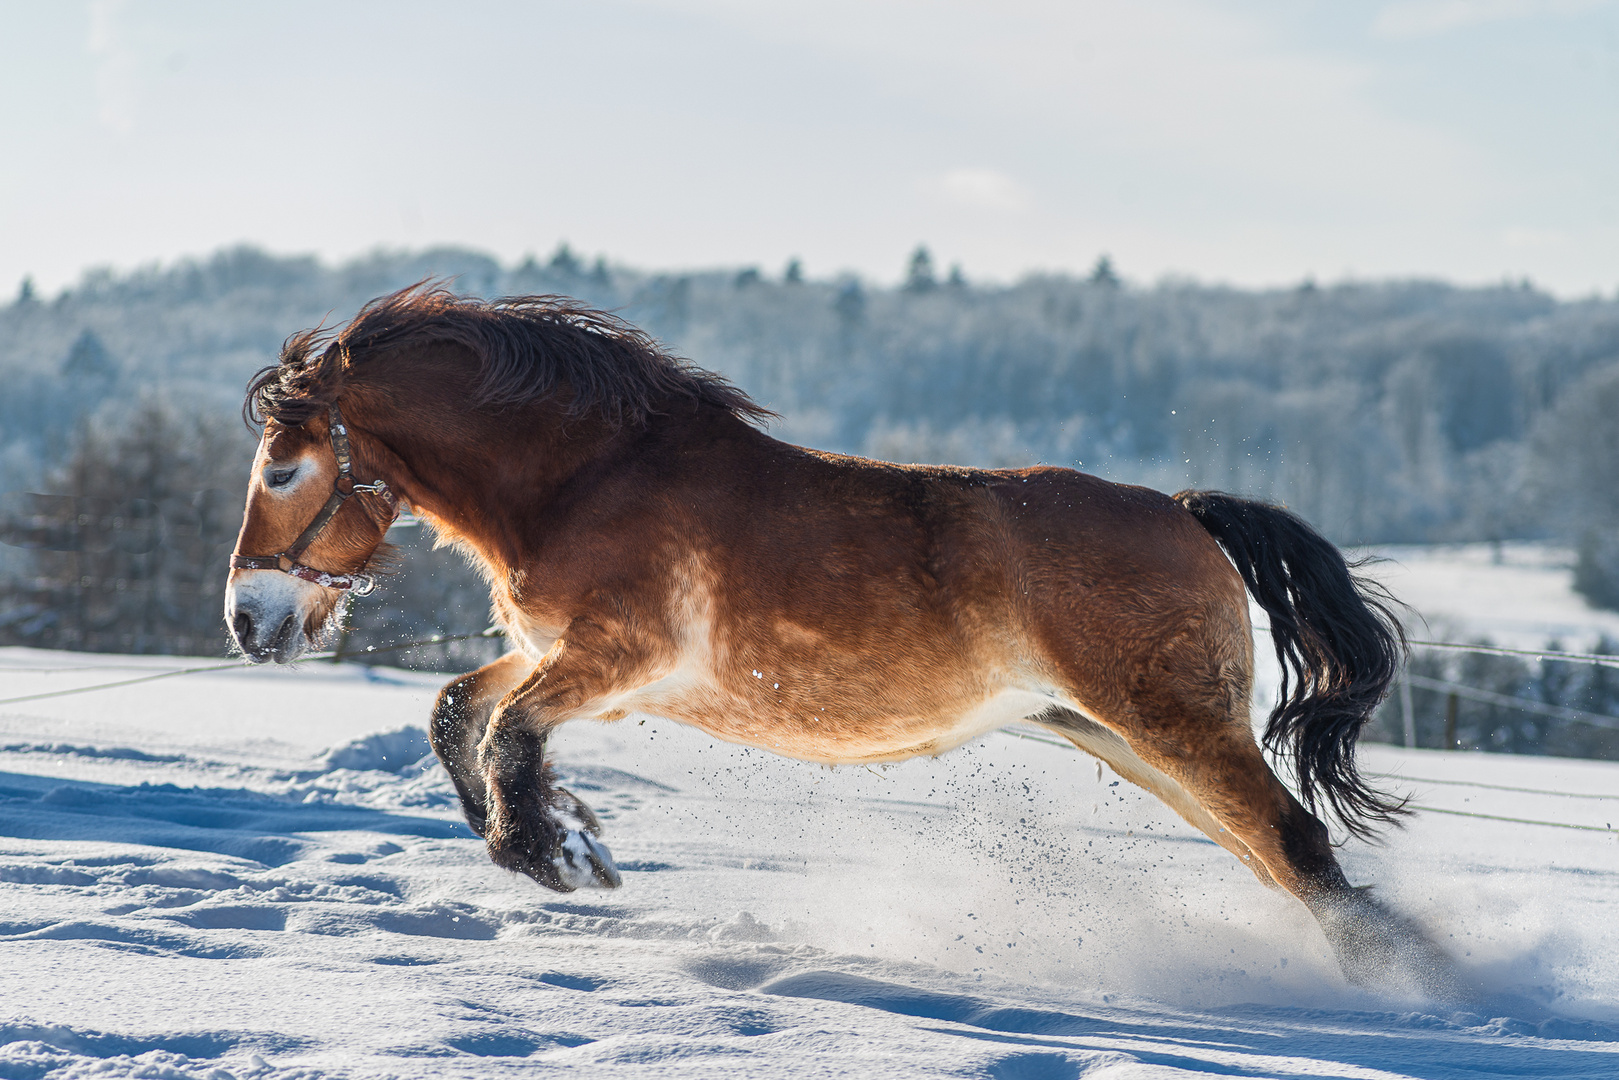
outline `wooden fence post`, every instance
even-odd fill
[[[1404,737],[1404,745],[1408,748],[1416,748],[1417,744],[1415,723],[1411,687],[1408,679],[1401,679],[1399,687],[1399,695],[1402,714]]]

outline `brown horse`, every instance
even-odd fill
[[[1397,671],[1404,643],[1386,605],[1323,538],[1286,510],[1217,493],[1166,495],[1057,468],[1002,470],[896,465],[784,445],[755,426],[768,413],[721,379],[675,358],[618,319],[556,297],[482,302],[418,287],[372,302],[339,334],[299,333],[250,387],[245,412],[265,424],[226,600],[226,618],[245,657],[288,663],[325,632],[347,588],[363,587],[398,505],[405,504],[482,569],[515,652],[446,686],[432,715],[431,739],[493,861],[557,890],[620,884],[591,810],[555,783],[543,757],[548,733],[562,722],[653,712],[721,738],[824,764],[869,763],[940,754],[1008,723],[1030,717],[1150,790],[1264,881],[1292,892],[1317,916],[1350,977],[1371,980],[1392,965],[1437,969],[1442,960],[1417,934],[1345,881],[1316,808],[1331,809],[1356,833],[1400,808],[1364,785],[1353,764],[1355,738]],[[1249,591],[1267,612],[1286,678],[1265,742],[1290,759],[1304,804],[1272,773],[1251,731]]]

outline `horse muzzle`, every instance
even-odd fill
[[[245,659],[254,664],[270,661],[283,664],[296,660],[306,651],[310,643],[305,627],[318,596],[308,595],[319,591],[314,586],[277,571],[252,570],[233,572],[226,594],[225,619]]]

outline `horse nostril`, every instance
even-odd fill
[[[269,643],[272,650],[278,651],[284,647],[291,638],[296,629],[296,614],[289,614],[279,626],[272,642]]]
[[[251,640],[253,629],[252,617],[244,611],[239,611],[234,617],[232,624],[232,629],[240,648],[247,649]]]

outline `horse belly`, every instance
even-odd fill
[[[859,700],[836,700],[825,703],[790,700],[788,696],[760,701],[707,686],[691,686],[680,692],[639,699],[632,706],[633,710],[651,712],[697,728],[721,740],[762,748],[788,757],[830,765],[895,761],[923,755],[938,756],[986,733],[1041,712],[1058,700],[1040,689],[1006,688],[925,710],[875,711]]]
[[[723,740],[757,747],[787,756],[825,764],[865,763],[941,754],[989,731],[1042,711],[1057,701],[1024,643],[1006,632],[1004,612],[978,613],[976,634],[957,626],[945,634],[935,622],[917,616],[915,603],[861,614],[863,624],[842,632],[785,611],[747,623],[719,623],[714,587],[700,565],[685,574],[685,587],[670,606],[677,651],[667,658],[662,677],[603,702],[603,713],[644,712],[693,726]]]

